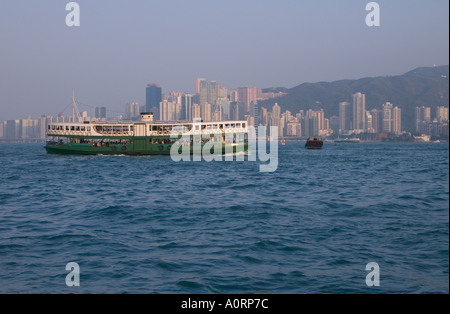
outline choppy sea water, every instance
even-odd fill
[[[337,145],[326,143],[322,151],[308,151],[299,143],[288,143],[279,147],[279,166],[275,173],[259,173],[259,162],[173,162],[170,157],[84,156],[63,156],[47,155],[42,144],[0,144],[0,293],[248,293],[302,294],[307,293],[449,293],[449,143],[344,143]],[[70,261],[80,265],[80,287],[66,286],[66,266]],[[376,262],[380,269],[380,287],[366,286],[366,264]]]

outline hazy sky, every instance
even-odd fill
[[[305,82],[332,81],[340,79],[353,79],[370,76],[399,75],[420,66],[449,65],[449,0],[377,0],[381,10],[381,27],[368,27],[365,21],[367,0],[130,0],[79,0],[81,23],[80,27],[67,27],[66,22],[66,0],[0,0],[0,121],[23,118],[28,114],[35,118],[43,114],[57,114],[71,105],[71,95],[74,88],[77,100],[92,107],[79,106],[91,114],[94,106],[107,106],[110,116],[124,111],[125,103],[135,101],[145,105],[145,86],[149,83],[159,83],[164,92],[177,91],[194,92],[196,77],[214,80],[228,88],[243,86],[270,87],[274,86],[293,87]]]

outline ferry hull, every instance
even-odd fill
[[[144,147],[135,147],[139,145],[130,144],[126,145],[111,145],[107,147],[97,147],[87,144],[69,143],[65,144],[49,143],[45,147],[48,154],[77,155],[170,155],[171,151],[172,145],[168,144],[149,144]],[[231,144],[222,144],[222,149],[221,154],[243,152],[248,151],[248,142],[243,143]],[[204,143],[203,145],[193,146],[189,147],[190,154],[200,154],[205,153]],[[178,153],[182,154],[182,148],[180,148]],[[210,153],[214,153],[213,147]]]

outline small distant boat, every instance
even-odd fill
[[[322,149],[323,145],[323,141],[322,138],[318,137],[309,137],[305,145],[305,148],[310,149]]]
[[[283,139],[281,139],[280,144],[282,145],[286,145],[285,140]]]
[[[360,139],[358,138],[338,138],[333,141],[336,143],[360,143]]]
[[[420,136],[413,136],[415,142],[430,142],[430,136],[428,135],[423,134]]]

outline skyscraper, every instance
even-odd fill
[[[252,102],[257,102],[260,92],[261,94],[261,89],[260,89],[253,87],[239,87],[238,92],[238,94],[239,102],[243,104],[246,112],[250,112],[250,106]]]
[[[381,133],[382,129],[381,122],[382,120],[381,115],[382,117],[382,112],[381,110],[373,109],[371,110],[372,120],[372,127],[374,131],[374,133]]]
[[[106,108],[104,107],[96,107],[95,110],[95,118],[102,119],[106,119]]]
[[[201,117],[201,106],[197,104],[193,104],[192,109],[192,119],[202,118]]]
[[[399,107],[395,106],[392,111],[392,132],[395,134],[401,134],[402,130],[401,131],[402,126],[401,117],[401,110]]]
[[[206,103],[201,104],[201,116],[202,120],[206,122],[207,121],[211,121],[211,105],[209,103],[205,102]]]
[[[449,108],[442,106],[438,106],[436,109],[436,118],[439,123],[446,122],[450,121],[449,120]]]
[[[352,117],[352,112],[350,103],[346,102],[341,102],[339,105],[339,133],[342,134],[346,131],[347,131],[352,129],[352,125],[351,121]]]
[[[422,132],[424,122],[425,123],[427,123],[431,121],[431,109],[432,108],[423,106],[421,107],[416,107],[415,111],[415,115],[416,121],[415,126],[416,132]]]
[[[181,114],[180,118],[181,120],[185,120],[192,121],[193,119],[192,114],[193,96],[189,94],[185,94],[181,96]]]
[[[164,101],[160,102],[160,120],[163,121],[173,121],[178,120],[177,118],[178,114],[177,107],[177,103],[175,102],[170,102],[165,99]]]
[[[382,127],[382,131],[386,133],[391,133],[392,131],[392,112],[393,106],[390,102],[386,102],[388,103],[383,104],[383,112]]]
[[[206,81],[206,79],[202,78],[197,78],[196,83],[196,94],[200,94],[200,82],[202,81]]]
[[[204,79],[200,79],[198,82],[199,89],[198,94],[198,98],[200,106],[201,105],[208,102],[208,82]]]
[[[215,105],[217,100],[219,96],[219,87],[216,81],[211,81],[209,84],[208,89],[208,93],[207,102],[213,106]]]
[[[147,112],[151,112],[153,107],[154,108],[158,108],[162,99],[162,89],[156,84],[148,84],[146,90],[146,110]]]
[[[126,118],[130,119],[134,119],[140,116],[140,108],[139,103],[135,102],[131,102],[133,103],[127,103],[125,107],[125,112]]]
[[[364,132],[366,131],[365,118],[366,118],[365,99],[365,94],[358,92],[353,95],[353,128],[355,131]]]

